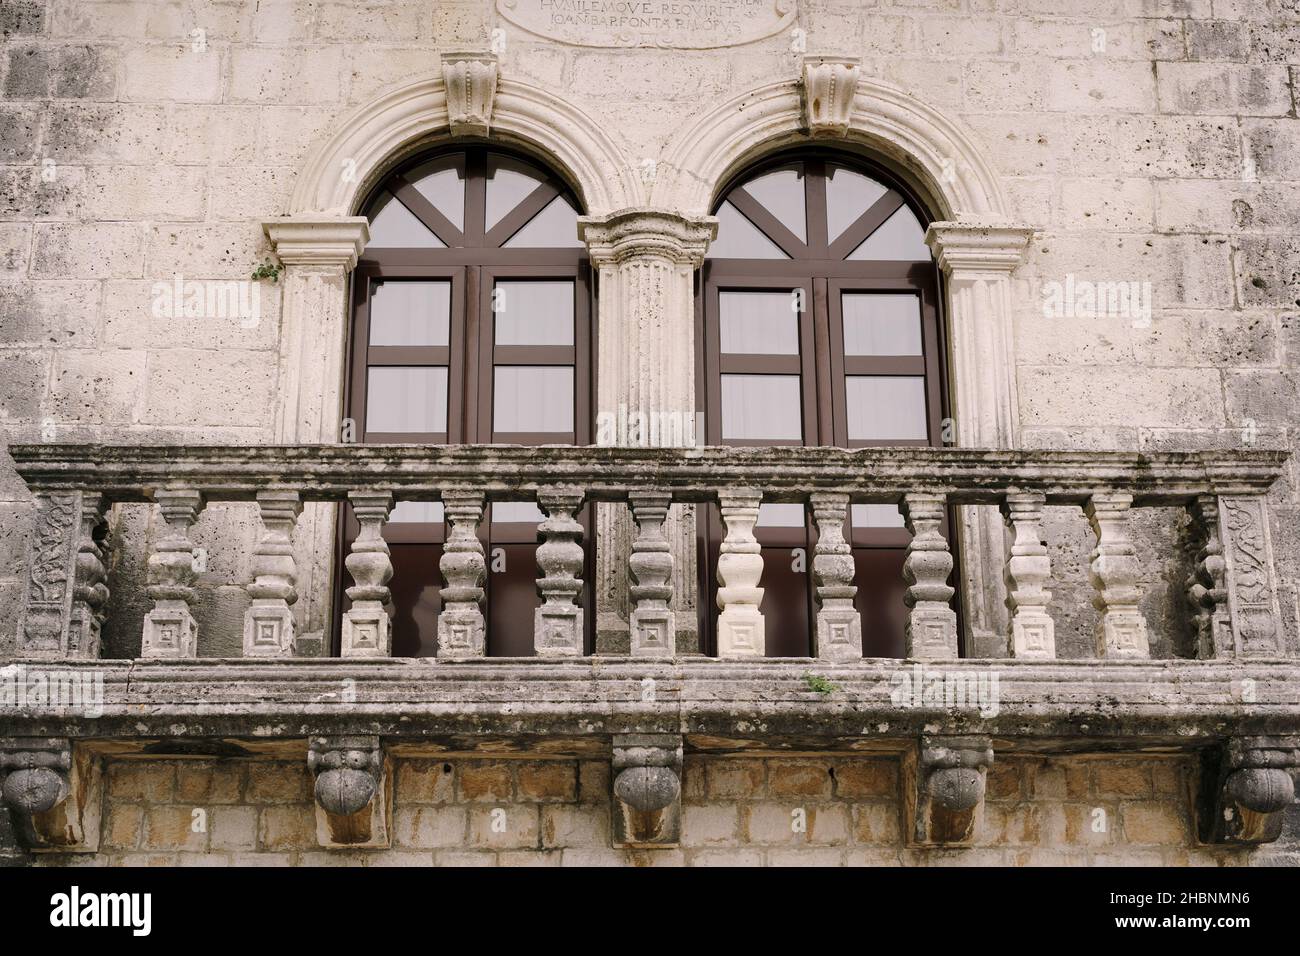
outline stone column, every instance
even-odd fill
[[[447,489],[442,492],[446,521],[449,531],[440,561],[440,569],[446,583],[441,595],[445,606],[438,619],[438,640],[437,657],[442,658],[484,657],[486,653],[486,627],[481,607],[485,596],[486,565],[483,544],[478,535],[478,528],[483,516],[484,496],[482,492],[464,489]]]
[[[189,537],[189,529],[204,506],[203,496],[196,491],[161,489],[154,493],[154,500],[159,506],[167,528],[161,538],[155,542],[147,563],[148,593],[154,604],[144,621],[141,656],[147,658],[197,658],[197,625],[189,609],[195,599],[194,547]]]
[[[582,586],[580,575],[584,558],[581,542],[583,529],[575,516],[582,506],[584,495],[580,488],[550,487],[538,491],[538,505],[547,517],[538,527],[540,543],[535,556],[541,573],[537,586],[544,603],[535,610],[535,651],[539,657],[581,657],[584,652],[584,616],[580,601]]]
[[[1045,497],[1042,493],[1011,493],[1005,498],[1004,513],[1013,537],[1010,557],[1007,563],[1007,580],[1012,617],[1009,655],[1018,658],[1055,659],[1054,622],[1046,609],[1052,593],[1043,588],[1050,577],[1050,556],[1042,538],[1041,523]]]
[[[392,494],[387,491],[351,491],[349,497],[353,512],[361,526],[344,563],[355,583],[345,592],[352,603],[342,620],[340,657],[391,657],[390,590],[387,585],[394,573],[389,546],[381,534],[392,507]]]
[[[284,268],[279,355],[279,379],[274,416],[274,441],[281,444],[338,443],[342,432],[342,394],[350,310],[348,275],[370,236],[366,218],[319,216],[287,217],[265,221],[263,228]],[[337,504],[315,502],[307,504],[298,522],[295,550],[300,598],[295,607],[298,648],[326,652],[331,625]]]
[[[696,444],[695,341],[694,274],[718,228],[714,217],[687,218],[661,210],[629,208],[602,218],[580,217],[579,230],[598,275],[597,444],[666,447]],[[620,505],[597,505],[597,650],[620,651],[629,648],[628,556],[633,536],[630,518]],[[671,508],[664,528],[672,557],[678,652],[698,651],[695,505],[678,504]]]
[[[925,236],[945,276],[951,371],[952,417],[951,440],[963,447],[1006,449],[1019,446],[1018,398],[1014,363],[1012,274],[1023,260],[1033,231],[1025,227],[955,222],[935,222]],[[1001,517],[993,506],[964,506],[958,509],[957,536],[964,612],[968,621],[968,656],[991,657],[1005,653],[1008,622],[1003,574],[1007,551]]]
[[[941,494],[908,493],[904,497],[902,508],[908,529],[913,536],[907,548],[903,570],[906,587],[905,602],[909,609],[905,633],[907,658],[958,658],[958,648],[955,611],[949,606],[955,590],[946,583],[953,570],[953,559],[940,528],[944,516],[945,500]]]
[[[244,616],[243,657],[288,657],[293,655],[295,630],[291,606],[298,600],[292,531],[303,506],[296,491],[282,489],[267,489],[256,494],[263,532],[252,556],[253,581],[246,587],[252,601]]]
[[[841,493],[819,492],[810,497],[818,532],[813,563],[818,608],[815,630],[815,656],[823,660],[852,661],[862,659],[862,630],[860,616],[854,605],[857,588],[853,583],[855,567],[851,546],[844,536],[844,526],[849,506],[849,495]]]
[[[765,657],[765,629],[763,616],[759,608],[764,590],[759,586],[763,568],[761,548],[753,533],[761,501],[761,492],[754,489],[730,489],[719,492],[721,516],[727,530],[720,548],[717,569],[718,582],[717,601],[721,612],[718,620],[717,653],[718,658]]]
[[[1137,583],[1139,569],[1128,525],[1132,495],[1125,493],[1096,493],[1090,496],[1085,510],[1098,542],[1091,556],[1090,579],[1095,589],[1093,604],[1101,615],[1096,632],[1096,653],[1099,658],[1148,658],[1150,653],[1146,622],[1138,606],[1140,596]]]
[[[630,589],[630,598],[634,605],[631,615],[631,657],[672,657],[675,653],[675,616],[670,607],[673,594],[672,582],[673,558],[663,527],[672,500],[669,492],[637,492],[629,496],[629,503],[637,528],[637,537],[633,543],[629,566],[633,584]]]

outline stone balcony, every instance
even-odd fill
[[[1151,454],[933,449],[718,448],[650,449],[547,447],[28,445],[10,451],[38,506],[14,666],[78,688],[96,683],[95,706],[39,706],[0,699],[0,772],[9,771],[4,794],[34,848],[90,849],[95,766],[106,754],[251,756],[303,751],[316,775],[322,844],[375,847],[387,839],[385,792],[390,755],[488,751],[613,756],[616,843],[629,847],[673,844],[682,751],[757,752],[884,751],[904,757],[909,840],[919,844],[964,842],[995,752],[1178,751],[1202,754],[1202,840],[1261,842],[1277,838],[1300,746],[1300,660],[1287,654],[1264,495],[1282,471],[1286,453],[1267,451]],[[243,658],[199,658],[192,526],[210,502],[256,502],[262,524],[242,632]],[[448,526],[437,659],[390,657],[389,556],[381,531],[395,501],[442,501]],[[535,499],[540,508],[535,658],[487,658],[483,610],[485,557],[477,532],[486,503]],[[817,605],[812,659],[767,659],[761,605],[763,560],[753,529],[762,502],[806,504],[819,531],[812,561]],[[295,526],[304,507],[350,502],[361,528],[345,561],[351,582],[339,658],[294,658]],[[906,557],[906,660],[864,658],[844,521],[850,505],[897,503],[913,536]],[[1010,613],[1003,658],[960,659],[951,545],[941,531],[948,507],[998,506],[1009,533],[1004,572]],[[1134,508],[1186,508],[1199,541],[1187,590],[1196,659],[1153,659],[1129,524]],[[717,503],[727,530],[718,562],[717,659],[676,653],[672,550],[664,534],[665,515],[674,503]],[[630,653],[583,656],[581,510],[588,501],[626,508],[636,529],[628,556]],[[166,524],[152,546],[138,660],[100,659],[100,636],[109,602],[104,520],[112,505],[155,504]],[[1084,509],[1096,538],[1089,574],[1099,615],[1093,661],[1056,658],[1043,508],[1061,505]]]

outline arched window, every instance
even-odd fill
[[[939,444],[946,405],[944,346],[938,315],[938,271],[923,237],[929,217],[905,186],[883,170],[831,152],[805,151],[775,158],[742,174],[724,192],[715,209],[721,225],[702,270],[700,305],[701,375],[706,434],[709,444],[866,446]],[[814,613],[810,557],[815,535],[801,505],[764,504],[756,531],[765,554],[764,603],[768,656],[807,656]],[[893,505],[853,505],[850,520],[866,656],[902,657],[904,617],[902,563],[908,535]],[[716,516],[704,529],[706,575],[713,567],[721,528]],[[713,594],[717,583],[706,579],[704,594]]]
[[[395,170],[365,204],[372,235],[355,271],[346,414],[355,424],[357,441],[376,443],[589,443],[592,435],[591,294],[587,251],[576,235],[580,203],[562,180],[530,159],[495,147],[475,146],[422,155]],[[393,553],[394,656],[430,656],[435,653],[443,527],[440,503],[399,503],[384,534]],[[537,509],[531,502],[495,504],[481,526],[489,557],[487,611],[490,655],[532,655]],[[357,531],[349,514],[344,537]]]

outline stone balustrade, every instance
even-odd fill
[[[350,503],[361,528],[344,562],[352,582],[342,632],[343,657],[390,656],[389,583],[394,570],[382,530],[396,501],[442,501],[449,530],[440,567],[444,581],[438,660],[483,657],[488,641],[483,614],[485,559],[478,533],[487,503],[535,499],[546,518],[538,525],[538,593],[534,645],[539,658],[583,656],[583,525],[577,517],[588,502],[627,506],[637,530],[628,556],[632,658],[674,657],[673,554],[663,532],[667,509],[675,503],[716,503],[726,528],[718,560],[718,657],[764,657],[763,558],[753,530],[762,503],[800,503],[810,510],[818,532],[812,567],[818,607],[811,643],[817,658],[838,664],[862,659],[862,627],[854,606],[853,564],[843,525],[851,504],[898,504],[912,537],[904,562],[907,657],[943,660],[958,657],[958,620],[953,604],[954,545],[943,534],[947,509],[962,505],[997,506],[1006,518],[1010,548],[1005,570],[1011,612],[1006,657],[1055,659],[1049,555],[1041,531],[1045,506],[1081,507],[1097,537],[1089,571],[1099,616],[1095,656],[1116,661],[1149,658],[1150,642],[1140,603],[1140,569],[1128,526],[1135,507],[1184,507],[1200,540],[1187,592],[1199,657],[1282,657],[1285,653],[1265,494],[1282,470],[1286,453],[1267,450],[1152,454],[954,449],[711,448],[645,449],[590,447],[310,445],[306,446],[171,446],[25,445],[9,449],[37,504],[26,592],[15,645],[18,658],[97,658],[107,599],[103,526],[108,509],[118,503],[153,502],[165,523],[148,559],[150,607],[143,622],[143,658],[194,658],[197,654],[193,525],[209,502],[255,502],[261,521],[243,635],[245,657],[293,657],[296,572],[291,538],[305,502]]]

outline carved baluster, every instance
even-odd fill
[[[253,601],[245,614],[243,636],[243,656],[248,657],[287,657],[293,654],[295,630],[291,606],[297,599],[295,562],[292,535],[302,504],[298,493],[291,490],[273,489],[256,493],[256,498],[263,528],[262,535],[253,555],[252,568],[254,580],[246,587]]]
[[[1146,623],[1138,607],[1139,593],[1137,586],[1139,569],[1129,531],[1128,520],[1133,496],[1125,493],[1096,493],[1090,497],[1085,510],[1098,542],[1092,554],[1090,577],[1096,592],[1092,602],[1101,615],[1096,632],[1097,656],[1103,658],[1148,658],[1150,654]]]
[[[358,534],[351,546],[345,565],[355,584],[345,590],[352,607],[343,615],[341,637],[341,657],[385,658],[391,656],[391,632],[388,606],[391,596],[388,583],[394,575],[389,546],[381,534],[392,507],[392,494],[386,491],[351,491],[348,496],[355,516],[360,526]]]
[[[905,555],[903,571],[907,588],[904,601],[909,610],[906,628],[906,653],[909,658],[956,658],[958,654],[956,616],[949,605],[955,590],[946,583],[953,569],[953,560],[948,543],[940,530],[945,511],[945,499],[943,495],[910,493],[903,497],[902,507],[907,527],[913,536]]]
[[[1214,495],[1199,495],[1190,506],[1193,528],[1200,542],[1195,558],[1195,565],[1188,580],[1187,599],[1191,608],[1195,630],[1197,658],[1204,659],[1232,657],[1236,653],[1230,618],[1226,574],[1226,562],[1223,554],[1218,497]]]
[[[582,591],[581,572],[584,556],[581,544],[583,529],[575,516],[582,505],[583,493],[579,488],[551,487],[538,492],[538,504],[547,517],[538,527],[540,542],[536,554],[539,571],[538,588],[544,603],[535,611],[535,649],[538,656],[582,656],[584,648],[584,609],[576,602]]]
[[[159,506],[167,528],[155,545],[148,561],[148,592],[155,605],[144,620],[141,656],[147,658],[195,658],[197,654],[197,625],[189,609],[195,600],[194,548],[189,538],[189,529],[204,506],[203,496],[197,491],[160,489],[154,493],[154,500]]]
[[[860,616],[853,604],[857,589],[853,583],[855,567],[851,546],[844,536],[844,525],[849,505],[848,494],[823,492],[811,495],[811,504],[818,531],[813,563],[818,609],[816,621],[814,655],[820,659],[836,661],[860,660],[862,656],[862,632]]]
[[[484,599],[483,585],[486,579],[486,565],[483,545],[478,537],[478,528],[483,516],[484,496],[481,491],[450,489],[443,492],[444,514],[449,527],[449,532],[440,562],[440,568],[447,585],[442,592],[443,608],[438,621],[438,657],[483,657],[486,653],[486,628],[481,606]]]
[[[1054,622],[1047,609],[1052,593],[1043,587],[1050,578],[1050,558],[1040,529],[1046,496],[1038,492],[1008,493],[1002,507],[1004,516],[1012,532],[1011,554],[1007,563],[1008,605],[1012,612],[1011,638],[1008,650],[1011,657],[1051,659],[1055,657]]]
[[[763,569],[761,549],[753,533],[762,497],[761,492],[755,489],[741,488],[718,492],[721,515],[728,531],[720,547],[717,569],[718,582],[717,603],[721,612],[718,621],[717,653],[720,658],[765,657],[765,636],[764,617],[759,609],[764,591],[759,585]]]
[[[664,525],[671,502],[671,493],[651,491],[634,493],[629,496],[629,503],[637,528],[637,535],[632,544],[629,566],[632,580],[629,595],[633,604],[631,615],[631,642],[630,653],[632,657],[672,657],[675,652],[675,613],[671,610],[673,562],[670,545],[664,533]]]

